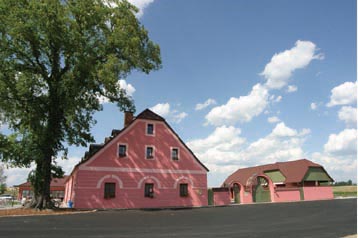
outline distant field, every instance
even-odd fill
[[[335,197],[357,197],[357,186],[334,186],[332,187],[333,191]]]

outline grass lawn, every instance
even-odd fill
[[[332,186],[334,197],[357,197],[357,186]]]

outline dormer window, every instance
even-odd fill
[[[154,135],[154,124],[147,124],[147,128],[146,133],[148,135]]]

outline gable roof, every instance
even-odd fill
[[[225,181],[223,185],[228,184],[234,181],[241,183],[242,185],[246,185],[247,180],[254,175],[258,175],[263,174],[268,171],[279,170],[285,177],[285,183],[297,183],[302,182],[309,168],[314,167],[322,168],[324,172],[328,175],[332,182],[333,180],[324,169],[322,166],[309,160],[305,159],[292,161],[284,162],[277,162],[273,164],[270,164],[253,167],[239,169],[228,177]]]
[[[190,153],[199,164],[207,171],[209,171],[209,170],[195,155],[190,149],[182,140],[178,135],[170,126],[165,120],[164,118],[155,113],[149,109],[146,109],[143,111],[135,117],[133,119],[128,125],[121,130],[115,129],[113,129],[110,137],[106,138],[104,143],[102,144],[91,144],[89,148],[89,151],[85,152],[85,155],[81,160],[74,168],[71,173],[69,177],[70,177],[77,167],[83,163],[84,163],[94,156],[94,155],[100,151],[105,148],[108,143],[120,135],[125,131],[137,120],[147,120],[162,121],[178,139],[182,144]]]

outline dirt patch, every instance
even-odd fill
[[[49,209],[43,210],[30,209],[24,208],[18,208],[14,209],[6,209],[0,210],[0,217],[9,216],[24,216],[43,215],[53,215],[70,214],[82,212],[89,212],[87,211],[78,211],[74,209],[59,209],[53,210]]]

